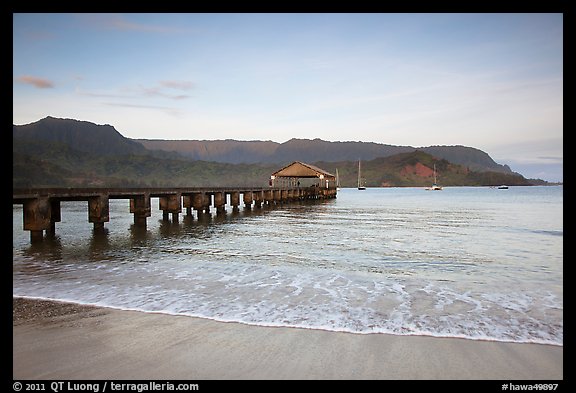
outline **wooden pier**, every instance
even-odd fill
[[[193,215],[192,210],[196,210],[199,218],[203,214],[210,214],[211,207],[215,208],[217,214],[225,214],[228,198],[234,211],[238,211],[242,200],[245,209],[261,208],[263,204],[274,205],[304,200],[336,198],[336,187],[327,183],[326,184],[304,187],[274,187],[260,188],[256,187],[200,188],[43,188],[13,189],[13,204],[23,204],[23,229],[30,232],[30,242],[43,241],[45,230],[47,234],[55,234],[55,223],[61,221],[61,203],[67,201],[88,201],[88,221],[93,223],[95,231],[104,229],[104,223],[109,222],[109,199],[129,199],[130,213],[134,214],[134,226],[146,228],[147,218],[151,216],[151,198],[159,198],[159,209],[163,211],[163,219],[168,220],[171,213],[173,222],[178,222],[182,208],[186,208],[186,215]]]

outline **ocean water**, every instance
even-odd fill
[[[110,200],[110,218],[104,233],[95,232],[88,221],[87,202],[62,202],[62,221],[56,224],[56,238],[30,245],[28,232],[22,229],[22,205],[13,205],[13,296],[59,300],[124,309],[192,316],[257,325],[295,327],[360,333],[383,333],[563,345],[563,187],[511,187],[507,190],[478,187],[448,187],[441,191],[426,191],[421,188],[342,189],[334,200],[290,204],[235,213],[228,207],[227,214],[200,220],[181,215],[178,223],[164,222],[155,199],[146,231],[134,227],[127,200]]]

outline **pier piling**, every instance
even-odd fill
[[[225,194],[224,192],[215,192],[214,195],[214,205],[216,209],[216,213],[217,215],[221,215],[225,213],[225,203],[226,199]]]
[[[46,197],[39,197],[35,199],[25,201],[23,205],[23,221],[24,230],[30,231],[30,242],[36,242],[43,240],[43,231],[51,228],[51,207],[50,200]]]
[[[231,204],[233,208],[233,212],[237,212],[239,211],[240,199],[240,192],[238,191],[232,191],[230,194],[230,204]]]
[[[131,208],[130,212],[134,213],[134,225],[138,227],[143,227],[144,229],[147,225],[147,217],[151,217],[151,203],[149,194],[144,194],[142,195],[138,195],[131,199]]]
[[[253,201],[253,195],[252,191],[245,191],[243,195],[243,200],[245,207],[245,209],[250,210],[251,210]]]
[[[93,196],[88,198],[89,211],[89,222],[93,223],[95,230],[102,230],[104,227],[104,223],[109,221],[109,199],[107,195],[99,195],[97,196]]]
[[[163,211],[163,220],[168,221],[170,212],[172,215],[172,222],[179,222],[179,214],[182,210],[182,202],[180,193],[174,193],[176,194],[171,194],[159,197],[159,209]]]

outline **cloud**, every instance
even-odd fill
[[[181,111],[175,108],[163,106],[156,105],[136,104],[131,103],[111,102],[102,102],[101,104],[106,106],[119,107],[131,108],[138,109],[145,109],[158,110],[172,116],[181,116]]]
[[[29,84],[37,88],[51,88],[55,87],[53,82],[46,79],[36,77],[27,75],[23,75],[15,79],[19,82]]]
[[[165,87],[180,90],[191,90],[194,86],[193,82],[187,81],[161,81],[160,84]]]
[[[558,163],[562,163],[563,161],[563,156],[540,156],[536,158],[543,161],[550,161]]]
[[[110,91],[89,91],[81,89],[77,86],[76,93],[80,95],[94,97],[132,99],[136,99],[152,97],[159,97],[174,100],[183,100],[191,97],[187,94],[183,94],[178,91],[188,91],[194,88],[195,84],[189,81],[167,80],[158,82],[154,85],[150,86],[136,86],[126,87]]]
[[[110,102],[104,102],[101,104],[105,105],[118,107],[116,106],[133,108],[154,109],[167,110],[171,110],[174,109],[169,107],[163,106],[154,105],[136,104],[128,103]]]
[[[189,98],[189,96],[188,95],[178,94],[172,94],[164,92],[161,87],[150,87],[148,88],[142,88],[142,91],[145,96],[155,96],[178,100]]]
[[[141,87],[140,89],[143,95],[148,96],[157,96],[171,99],[176,100],[180,100],[189,98],[189,95],[183,94],[174,94],[171,92],[166,92],[166,89],[175,90],[187,91],[191,90],[194,86],[193,82],[187,81],[161,81],[158,85],[150,87]]]
[[[171,26],[157,25],[133,22],[126,19],[123,15],[115,14],[90,14],[81,16],[87,19],[92,26],[102,29],[124,31],[159,33],[172,33],[185,32],[188,30]]]
[[[102,98],[130,98],[130,96],[124,94],[108,93],[102,93],[85,91],[78,89],[76,89],[76,93],[83,96]]]

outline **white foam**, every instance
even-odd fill
[[[173,277],[184,282],[182,286],[172,284],[170,288],[155,282],[119,286],[112,282],[102,283],[87,290],[82,280],[56,283],[52,279],[49,286],[38,283],[25,289],[15,286],[13,295],[78,303],[136,311],[182,315],[263,326],[277,326],[338,331],[358,334],[381,333],[404,335],[420,335],[514,342],[523,342],[562,345],[562,324],[548,324],[524,314],[531,306],[531,298],[522,294],[518,295],[500,293],[475,295],[468,291],[462,293],[430,282],[419,292],[414,290],[415,282],[401,282],[394,280],[367,281],[363,276],[295,272],[290,269],[275,269],[271,271],[234,266],[232,270],[225,273],[203,268],[203,277],[180,271]],[[548,304],[553,303],[554,297],[547,293],[544,298]],[[134,281],[133,277],[123,277],[118,279]]]

